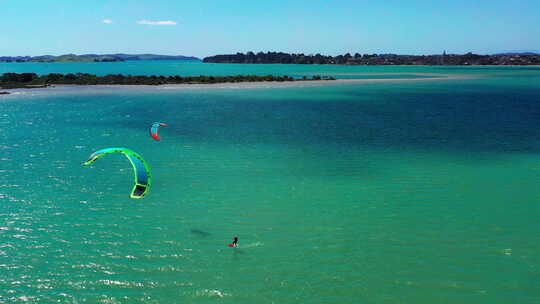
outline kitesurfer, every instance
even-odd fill
[[[234,236],[233,241],[232,243],[233,247],[238,247],[238,237],[236,236]]]

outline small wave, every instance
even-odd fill
[[[200,291],[197,291],[196,295],[199,296],[214,297],[218,297],[222,298],[226,296],[231,296],[231,294],[215,289],[204,289]]]
[[[243,248],[246,248],[259,247],[264,245],[264,243],[260,242],[254,242],[256,243],[252,243],[240,246]]]
[[[145,284],[141,282],[134,282],[115,280],[98,280],[98,284],[104,285],[107,286],[112,286],[131,287],[145,287]]]

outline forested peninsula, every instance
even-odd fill
[[[372,54],[347,54],[336,56],[328,56],[319,54],[311,55],[276,52],[259,53],[247,52],[246,54],[240,53],[225,55],[217,55],[204,58],[202,62],[209,63],[239,63],[262,64],[329,64],[352,65],[540,65],[540,54],[532,53],[511,53],[491,55],[479,55],[471,53],[467,53],[462,55],[444,53],[439,55],[420,55]]]
[[[250,75],[218,76],[136,76],[116,74],[112,75],[98,76],[91,74],[82,73],[72,74],[59,74],[55,73],[43,75],[39,75],[35,73],[5,73],[0,76],[0,89],[28,88],[45,87],[52,85],[156,85],[179,84],[204,84],[227,83],[252,82],[281,82],[304,81],[310,80],[312,81],[335,80],[333,77],[322,77],[317,75],[310,77],[295,78],[288,76],[278,76],[268,75],[264,76]]]

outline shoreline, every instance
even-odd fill
[[[292,63],[247,63],[209,62],[204,62],[204,64],[234,64],[257,65],[289,65],[312,66],[337,66],[360,67],[422,67],[538,67],[540,70],[540,64],[534,65],[471,65],[431,65],[419,64],[415,65],[409,64],[375,64],[371,65],[359,64],[344,64],[314,63],[310,64]]]
[[[261,89],[284,88],[318,87],[334,85],[360,84],[394,82],[407,82],[430,81],[454,80],[475,78],[479,76],[438,74],[439,77],[419,78],[392,78],[348,79],[336,79],[331,81],[317,80],[310,80],[279,82],[272,81],[213,83],[193,83],[171,84],[152,85],[140,84],[103,84],[91,85],[69,84],[57,84],[46,87],[36,88],[23,88],[1,89],[9,93],[3,96],[26,94],[26,92],[31,93],[57,93],[64,92],[68,93],[81,92],[102,92],[124,90],[135,92],[139,89],[146,91],[150,90],[167,91],[197,89]]]

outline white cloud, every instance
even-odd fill
[[[113,22],[113,20],[109,19],[105,19],[104,18],[103,23],[108,24],[114,23]]]
[[[166,20],[168,21],[153,21],[145,20],[141,20],[136,22],[138,23],[136,24],[151,25],[175,25],[178,24],[174,21]]]

